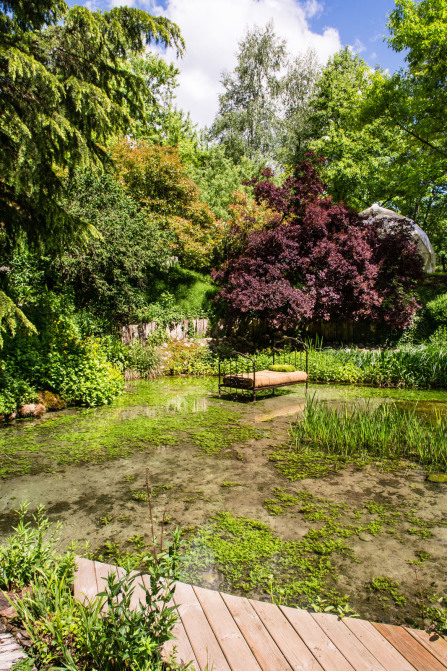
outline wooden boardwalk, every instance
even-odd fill
[[[447,671],[447,642],[441,638],[432,639],[423,631],[391,625],[374,623],[354,618],[339,619],[334,615],[309,612],[239,597],[178,582],[176,586],[174,600],[180,616],[174,631],[176,639],[164,647],[167,655],[176,647],[177,661],[191,662],[195,671],[204,671],[208,665],[210,671],[318,671]],[[79,598],[91,598],[104,589],[104,580],[111,571],[123,571],[112,566],[79,558],[75,582],[75,595]],[[136,588],[133,597],[136,606],[141,595]],[[150,585],[142,576],[143,585]]]

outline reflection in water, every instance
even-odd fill
[[[209,399],[205,396],[192,396],[185,394],[170,397],[166,402],[165,409],[169,411],[183,412],[188,411],[194,413],[205,411],[209,405]]]
[[[172,413],[192,413],[203,412],[207,410],[209,406],[209,398],[205,396],[201,397],[193,397],[186,395],[177,395],[167,399],[164,402],[156,405],[137,405],[123,408],[120,413],[120,420],[134,419],[142,416],[150,418],[154,418],[163,412]]]
[[[257,423],[268,421],[280,417],[296,415],[302,412],[305,408],[305,400],[291,399],[287,397],[276,399],[282,403],[275,403],[272,408],[273,402],[269,403],[268,412],[265,412],[266,408],[264,406],[264,412],[261,413],[256,413],[253,417],[254,422]]]

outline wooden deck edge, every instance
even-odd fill
[[[356,618],[347,624],[345,619],[332,614],[312,614],[305,610],[279,606],[190,585],[177,581],[179,597],[174,596],[174,601],[178,607],[179,618],[174,630],[175,639],[164,645],[164,653],[169,654],[176,646],[178,661],[191,662],[197,671],[204,671],[207,665],[213,664],[214,671],[248,671],[255,669],[274,671],[265,652],[277,649],[281,657],[276,656],[275,671],[306,670],[312,668],[327,671],[341,671],[339,653],[344,659],[342,667],[348,671],[363,671],[367,668],[376,671],[447,671],[447,643],[443,639],[434,641],[423,631],[395,625],[382,624]],[[77,558],[78,568],[75,575],[74,593],[77,598],[89,599],[98,592],[98,575],[114,570],[124,571],[114,566]],[[285,626],[282,619],[287,620],[315,660],[311,666],[304,659],[297,664],[296,660],[301,644],[292,636],[284,637]],[[248,659],[246,644],[253,655],[253,661],[240,666],[230,645],[235,638],[240,640],[241,649]],[[223,631],[222,624],[210,610],[213,599],[216,607],[221,608],[221,600],[229,611],[221,614],[231,616],[233,622],[227,621],[227,632]],[[207,592],[213,593],[208,600],[208,608],[205,602]],[[213,659],[209,658],[209,650],[213,651]],[[273,617],[269,620],[270,614],[266,611],[271,609]],[[290,648],[294,639],[296,650]],[[277,646],[276,641],[283,641],[282,645]],[[269,640],[275,645],[270,647]],[[289,652],[289,664],[286,648]]]

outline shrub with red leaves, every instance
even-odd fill
[[[263,229],[247,233],[236,225],[231,231],[230,250],[223,265],[213,273],[213,280],[222,287],[217,299],[224,304],[228,323],[232,324],[245,318],[258,318],[273,328],[288,328],[300,323],[318,320],[371,321],[399,329],[407,326],[418,304],[412,294],[418,280],[422,278],[422,262],[411,235],[411,227],[397,219],[386,232],[377,224],[368,224],[341,203],[337,204],[328,196],[311,160],[305,160],[281,187],[272,182],[273,173],[269,169],[263,170],[263,179],[250,181],[256,201],[265,204],[276,213]]]

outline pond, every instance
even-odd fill
[[[181,565],[181,580],[266,600],[319,609],[330,605],[342,612],[352,609],[367,619],[421,625],[423,610],[432,599],[447,592],[447,485],[428,482],[424,470],[413,465],[356,464],[292,482],[278,470],[274,452],[290,442],[290,428],[307,403],[303,387],[289,388],[254,403],[216,397],[216,379],[166,378],[150,381],[134,381],[111,406],[51,413],[38,420],[21,420],[0,429],[1,490],[0,495],[0,535],[8,534],[15,522],[14,510],[24,501],[29,501],[32,509],[43,503],[51,520],[63,521],[61,545],[76,541],[82,550],[111,563],[144,553],[150,538],[145,480],[148,472],[153,495],[153,508],[158,530],[164,517],[166,531],[182,527],[184,543]],[[396,401],[406,408],[414,406],[425,418],[442,416],[447,410],[447,392],[388,390],[349,386],[309,385],[309,396],[335,406],[356,401],[371,406]]]

